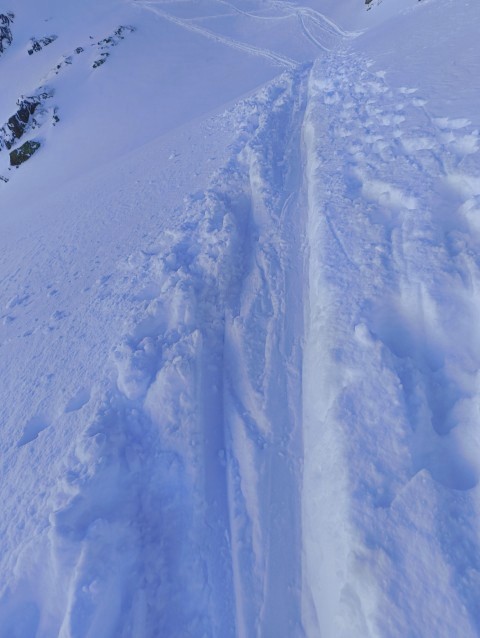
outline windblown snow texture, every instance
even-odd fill
[[[311,3],[208,0],[204,2],[88,1],[79,6],[14,0],[0,12],[0,65],[6,86],[0,97],[0,305],[2,515],[0,519],[0,638],[219,638],[474,637],[480,635],[479,424],[480,142],[478,108],[478,7],[468,0]]]

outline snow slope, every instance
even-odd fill
[[[478,362],[477,301],[474,284],[477,279],[475,212],[475,166],[463,140],[479,138],[468,122],[430,116],[424,100],[408,86],[394,90],[377,74],[349,57],[343,61],[327,60],[315,65],[310,81],[310,100],[306,121],[307,165],[310,218],[310,326],[305,349],[306,409],[304,413],[306,526],[321,528],[321,533],[306,539],[307,573],[318,563],[325,566],[309,576],[318,600],[317,617],[326,618],[335,608],[339,617],[330,619],[326,635],[350,635],[354,615],[359,635],[477,635],[479,618],[476,593],[478,490],[477,380]],[[325,511],[331,512],[327,523],[319,518]],[[318,553],[318,561],[311,562],[311,552]],[[316,144],[320,138],[328,143],[321,147]],[[325,547],[335,548],[325,557]]]
[[[26,164],[8,170],[8,148],[0,148],[0,193],[1,418],[0,638],[221,637],[480,636],[478,492],[479,336],[477,330],[480,172],[476,25],[480,10],[471,0],[385,0],[367,8],[359,1],[309,3],[207,0],[59,3],[10,1],[12,41],[0,57],[4,88],[0,97],[2,124],[15,112],[17,98],[48,93],[20,141],[38,139],[42,146]],[[29,56],[29,41],[54,34],[58,38]]]

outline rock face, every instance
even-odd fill
[[[93,69],[97,68],[103,64],[109,56],[110,55],[108,52],[104,52],[100,54],[100,58],[99,58],[93,62],[92,67]]]
[[[32,140],[26,142],[21,146],[15,150],[10,153],[10,166],[16,167],[20,165],[26,161],[40,148],[41,144],[37,141]]]
[[[30,40],[30,44],[28,50],[28,54],[31,55],[42,50],[46,46],[47,46],[56,40],[58,36],[54,35],[50,35],[39,39],[33,38]]]
[[[5,13],[7,14],[0,13],[0,55],[3,54],[7,47],[11,45],[13,38],[11,29],[11,25],[14,19],[14,13]]]
[[[116,46],[124,39],[127,34],[135,31],[135,28],[131,26],[119,26],[114,32],[113,34],[97,42],[96,45],[100,53],[100,57],[93,62],[92,67],[95,69],[102,65],[110,55],[108,49]]]
[[[20,98],[17,102],[18,110],[8,120],[6,124],[0,128],[0,148],[5,147],[9,149],[23,136],[26,131],[36,126],[37,122],[34,115],[47,99],[51,97],[54,93],[47,91],[43,91],[33,96]]]
[[[68,67],[75,63],[76,57],[93,47],[94,51],[90,64],[96,69],[105,63],[112,53],[111,49],[119,44],[131,33],[135,32],[135,27],[127,25],[121,25],[103,39],[96,41],[90,36],[91,41],[75,48],[70,55],[62,55],[54,67],[41,79],[37,89],[31,94],[27,96],[21,96],[17,101],[17,109],[0,128],[0,152],[5,149],[9,151],[10,165],[16,167],[28,160],[40,146],[40,141],[29,141],[18,146],[31,132],[49,122],[51,126],[56,126],[59,122],[58,108],[52,103],[46,103],[54,94],[51,84],[58,74],[65,72]],[[13,39],[11,26],[15,17],[11,12],[0,13],[0,56],[11,44]],[[40,37],[33,37],[25,44],[29,57],[39,52],[45,47],[57,40],[58,36],[53,34]],[[0,176],[0,181],[9,182],[8,178]]]

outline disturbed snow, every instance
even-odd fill
[[[385,0],[366,11],[362,3],[227,2],[100,2],[81,8],[11,1],[13,39],[0,58],[7,87],[0,99],[2,123],[14,112],[16,99],[46,85],[53,95],[25,139],[39,139],[43,147],[19,170],[9,170],[7,149],[0,151],[1,229],[1,429],[2,515],[0,525],[0,638],[314,637],[480,636],[479,401],[480,336],[478,330],[480,170],[476,32],[480,10],[470,0]],[[136,28],[113,48],[100,45],[121,24]],[[29,57],[29,38],[48,35],[59,37]],[[95,60],[107,50],[105,62],[94,68]]]

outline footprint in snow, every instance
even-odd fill
[[[31,293],[25,292],[16,295],[9,300],[6,305],[6,309],[11,309],[17,306],[26,306],[31,298]]]
[[[22,436],[17,443],[17,447],[22,447],[38,438],[39,434],[43,431],[49,427],[43,418],[39,416],[31,418],[24,427],[24,431]]]
[[[82,386],[76,393],[68,402],[65,408],[65,413],[69,413],[74,412],[79,410],[87,404],[90,399],[90,391]]]
[[[67,311],[63,310],[56,310],[52,315],[52,317],[51,318],[56,321],[59,321],[67,317],[69,313]]]
[[[410,95],[417,92],[418,90],[417,88],[407,87],[400,87],[399,92],[402,94],[406,95]]]

